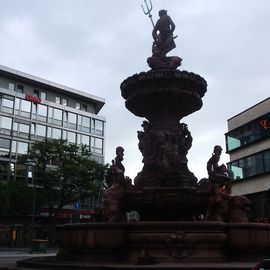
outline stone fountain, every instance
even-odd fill
[[[138,117],[143,117],[142,130],[137,133],[139,142],[138,146],[143,156],[143,168],[133,181],[124,175],[125,169],[122,163],[124,150],[121,146],[116,148],[116,155],[106,177],[108,187],[103,193],[103,199],[98,222],[87,224],[71,224],[58,227],[58,241],[60,248],[57,258],[41,262],[32,260],[32,264],[49,268],[58,266],[69,268],[108,269],[118,267],[122,269],[138,268],[143,269],[154,268],[167,269],[177,268],[185,269],[184,263],[222,263],[232,260],[252,260],[268,255],[267,251],[270,247],[270,226],[266,224],[249,223],[244,209],[250,202],[243,196],[232,197],[230,193],[231,182],[224,165],[218,165],[221,148],[216,146],[207,166],[210,178],[199,181],[188,168],[187,154],[192,145],[192,137],[187,125],[181,120],[186,116],[199,110],[202,106],[202,99],[207,89],[207,83],[202,77],[194,73],[177,69],[181,64],[182,58],[175,56],[167,57],[166,54],[175,47],[173,32],[175,25],[165,10],[161,10],[159,19],[154,27],[153,36],[152,56],[147,60],[151,70],[130,76],[121,83],[121,93],[127,109]],[[140,218],[135,221],[126,221],[126,212],[136,211]],[[223,269],[221,264],[213,269]]]

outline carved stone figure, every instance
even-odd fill
[[[119,182],[115,181],[110,188],[103,192],[102,201],[102,216],[104,221],[115,222],[119,222],[125,220],[125,216],[123,211],[122,210],[122,200],[124,192],[124,190],[123,185]]]
[[[114,163],[117,168],[123,172],[124,175],[125,172],[125,168],[122,163],[124,155],[124,148],[120,146],[119,145],[116,149],[116,156],[114,160]]]
[[[119,145],[116,149],[116,159],[112,160],[112,164],[109,169],[106,176],[106,181],[108,188],[103,192],[102,199],[102,213],[104,221],[124,221],[125,217],[123,210],[123,197],[125,192],[127,188],[131,187],[131,179],[124,176],[125,169],[122,163],[124,154],[124,148]]]
[[[142,123],[143,131],[138,131],[139,148],[142,153],[143,157],[144,168],[145,170],[149,169],[153,167],[157,168],[156,172],[157,171],[161,173],[178,171],[180,167],[186,167],[187,161],[186,155],[192,144],[192,137],[185,123],[179,124],[178,129],[174,130],[162,129],[157,128],[153,128],[149,122],[145,121]]]
[[[182,231],[179,231],[175,233],[177,234],[173,234],[169,236],[166,240],[166,244],[170,253],[172,257],[178,257],[182,258],[183,257],[187,257],[191,255],[192,254],[191,249],[194,244],[194,239],[188,234]]]
[[[174,40],[173,33],[175,29],[175,25],[171,18],[167,14],[167,10],[160,10],[159,13],[159,19],[155,25],[152,34],[154,40],[153,49],[153,56],[160,56],[165,57],[167,53],[176,47]]]
[[[232,181],[228,175],[228,172],[225,164],[219,165],[218,162],[219,162],[222,151],[222,150],[221,146],[217,145],[214,148],[212,156],[208,161],[207,164],[207,169],[209,177],[210,182],[217,187],[218,190],[221,191],[228,193],[226,194],[231,194],[231,191]]]
[[[234,222],[244,222],[244,223],[248,222],[247,212],[251,205],[251,202],[244,196],[232,196],[228,194],[221,192],[216,192],[210,197],[206,219],[211,221]]]
[[[215,192],[210,198],[208,207],[206,219],[212,221],[219,221],[223,222],[227,221],[228,217],[229,209],[229,201],[231,197],[231,196],[225,193],[221,192]]]
[[[248,212],[251,206],[251,201],[249,200],[244,196],[235,196],[231,198],[229,208],[229,213],[228,220],[231,222],[241,222],[245,223],[248,222],[248,218],[246,213]]]
[[[175,69],[181,65],[182,60],[179,56],[166,57],[167,53],[176,47],[174,40],[174,38],[173,33],[175,29],[175,25],[171,18],[167,14],[167,10],[159,10],[159,18],[153,29],[152,34],[154,41],[152,47],[152,57],[148,58],[147,62],[151,68],[155,69],[166,68]]]

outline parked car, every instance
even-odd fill
[[[260,261],[252,268],[250,269],[252,270],[270,270],[270,259],[265,259]]]

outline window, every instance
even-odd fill
[[[10,161],[0,161],[0,175],[3,180],[9,180],[9,177],[14,175],[14,164],[9,162]],[[6,155],[2,156],[5,157],[5,156]],[[1,142],[0,144],[1,146]],[[0,151],[1,153],[1,149]]]
[[[81,104],[76,102],[75,104],[75,108],[79,110],[80,108],[81,110]]]
[[[14,114],[13,113],[14,100],[12,99],[6,98],[2,98],[2,103],[1,108],[2,112],[10,114]]]
[[[31,102],[23,99],[17,98],[15,100],[15,115],[19,115],[23,117],[30,118],[31,106]]]
[[[12,141],[12,158],[16,159],[16,155],[20,155],[27,154],[28,150],[28,143],[17,141]]]
[[[0,157],[9,158],[10,148],[10,140],[2,138],[0,138]]]
[[[76,133],[72,132],[67,132],[67,138],[66,136],[67,142],[72,143],[74,143],[75,145],[76,141]]]
[[[33,92],[33,96],[38,97],[39,97],[39,90],[34,89]]]
[[[87,105],[86,104],[82,104],[81,110],[86,112],[87,110]]]
[[[23,85],[17,85],[16,92],[21,93],[23,93],[24,87]]]
[[[270,128],[270,113],[268,113],[264,115],[238,128],[227,133],[226,136],[226,145],[227,151],[230,151],[238,148],[243,147],[252,143],[270,136],[270,129],[268,128],[268,124]]]
[[[267,151],[263,152],[264,168],[266,172],[270,172],[270,151]]]
[[[61,104],[61,98],[56,96],[55,99],[55,103],[60,104]]]
[[[28,138],[30,129],[30,126],[27,124],[22,123],[18,122],[14,122],[13,129],[13,135],[16,136],[22,137],[24,138]]]
[[[63,98],[62,101],[62,105],[66,105],[64,106],[68,105],[67,99]]]
[[[46,100],[47,98],[47,93],[45,92],[40,92],[40,97],[42,100]]]
[[[80,130],[87,133],[90,133],[90,129],[91,119],[88,117],[83,116],[79,115],[78,118],[78,130]]]
[[[57,128],[48,127],[48,135],[47,133],[48,138],[57,139],[61,139],[62,137],[62,130]]]
[[[49,123],[51,123],[57,125],[62,126],[63,115],[63,111],[62,110],[50,107],[49,110]]]
[[[78,145],[82,144],[85,145],[90,146],[90,137],[86,135],[80,134],[78,134],[77,137],[77,143]]]
[[[233,180],[235,181],[254,176],[264,173],[270,172],[270,150],[266,150],[268,151],[261,152],[238,160],[233,162],[228,163],[228,168],[231,173]]]
[[[11,83],[11,81],[8,86],[8,89],[12,91],[15,91],[15,83]]]
[[[93,137],[91,137],[91,152],[99,154],[103,154],[103,140],[99,138]]]
[[[38,104],[34,104],[33,102],[32,107],[32,118],[35,119],[45,122],[47,121],[47,115],[48,107],[46,105]]]
[[[45,138],[46,134],[46,126],[42,125],[36,124],[36,137],[37,139],[41,139]]]
[[[103,126],[103,122],[99,120],[95,119],[92,119],[92,133],[100,136],[103,136],[103,131],[104,127]]]
[[[76,129],[77,119],[77,115],[73,113],[69,112],[65,112],[65,126],[72,129]]]
[[[12,118],[3,116],[0,116],[0,131],[3,135],[4,134],[10,135],[12,124]]]

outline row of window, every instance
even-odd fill
[[[29,143],[13,140],[2,138],[0,138],[0,157],[17,159],[18,155],[20,155],[27,154],[29,145]],[[78,145],[85,144],[89,146],[92,153],[101,154],[103,154],[103,140],[99,138],[93,137],[77,134],[77,143]],[[76,133],[72,133],[74,134],[67,134],[67,136],[71,136],[68,138],[72,141],[76,142]]]
[[[36,104],[26,100],[18,98],[15,98],[15,100],[4,97],[0,101],[1,108],[1,112],[9,114],[14,114],[28,119],[32,119],[48,123],[62,127],[62,126],[70,128],[89,133],[93,133],[100,136],[103,136],[104,130],[104,125],[103,121],[80,115],[77,114],[41,104]]]
[[[270,172],[270,149],[265,151],[264,151],[244,158],[239,160],[228,163],[228,170],[229,170],[234,181],[240,180],[246,178],[254,176],[261,174]]]
[[[9,90],[21,93],[24,93],[24,86],[20,84],[16,84],[12,82],[9,82],[9,87],[8,85]],[[46,92],[34,89],[32,95],[35,97],[41,98],[43,100],[47,100],[47,94]],[[67,106],[68,104],[68,100],[65,98],[61,98],[63,97],[56,96],[55,99],[55,103],[65,105]],[[75,104],[75,108],[79,110],[86,111],[87,111],[87,106],[88,105],[77,102]]]
[[[270,124],[268,127],[268,123],[270,123],[270,112],[234,130],[227,133],[226,136],[226,143],[227,151],[230,151],[239,148],[243,147],[252,143],[270,136]]]

